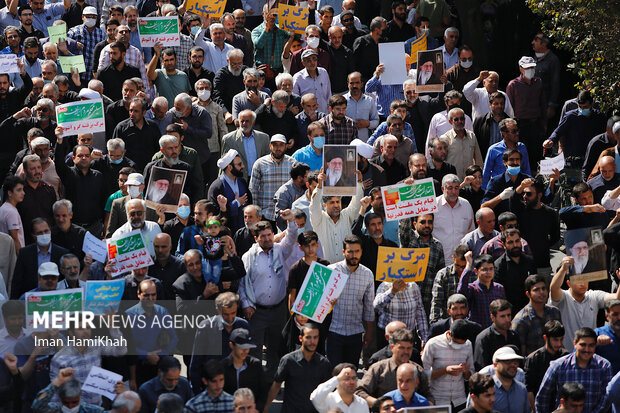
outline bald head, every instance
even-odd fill
[[[604,180],[607,181],[611,180],[615,176],[616,165],[614,157],[610,156],[603,156],[599,161],[599,169]]]
[[[415,366],[411,363],[402,363],[397,369],[397,387],[400,392],[405,399],[411,399],[417,387],[417,371]]]
[[[478,210],[475,215],[476,221],[480,230],[485,236],[489,236],[493,232],[495,225],[495,213],[491,208],[483,207]]]
[[[385,330],[385,336],[388,341],[391,336],[397,331],[406,328],[406,324],[401,321],[396,320],[391,322],[386,325]]]
[[[154,249],[157,261],[167,261],[170,255],[171,249],[171,238],[169,234],[163,232],[156,235],[153,242]]]

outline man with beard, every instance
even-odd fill
[[[228,226],[231,230],[234,233],[244,226],[245,207],[252,204],[252,195],[248,188],[247,182],[243,178],[245,166],[241,157],[235,149],[229,149],[217,162],[218,168],[222,170],[221,176],[210,185],[208,193],[208,199],[215,203],[219,194],[226,197],[228,214],[229,219]]]
[[[433,61],[434,55],[432,54],[423,54],[420,62],[418,62],[420,68],[418,71],[418,77],[417,81],[418,85],[434,85],[441,84],[440,79],[435,75],[433,71],[434,65]]]
[[[226,111],[227,123],[230,123],[227,117],[233,114],[233,99],[235,95],[244,91],[245,76],[241,74],[249,68],[243,64],[244,54],[240,49],[235,49],[227,53],[227,66],[222,67],[215,75],[213,85],[213,99],[224,107]]]
[[[369,139],[369,129],[375,129],[379,124],[379,115],[377,111],[377,106],[375,100],[369,95],[362,92],[362,88],[361,73],[357,72],[353,72],[348,75],[348,91],[344,96],[347,100],[347,116],[355,120],[358,131],[358,137],[365,142]]]
[[[145,182],[149,182],[150,175],[154,167],[158,167],[187,172],[185,183],[183,191],[191,200],[201,193],[203,183],[202,180],[190,179],[194,177],[193,169],[188,163],[181,160],[180,155],[182,149],[178,137],[171,135],[163,135],[159,140],[160,151],[164,156],[151,162],[146,166],[144,172]],[[156,194],[151,191],[146,198],[151,201],[174,205],[177,203],[167,191],[167,185],[166,189],[161,195],[160,202],[150,197]],[[166,178],[169,186],[170,175],[161,177]],[[155,176],[152,181],[155,183]],[[163,187],[158,189],[163,191]]]
[[[122,84],[121,93],[121,98],[108,106],[106,109],[105,119],[106,125],[106,130],[113,130],[121,122],[129,118],[129,107],[132,99],[138,95],[138,85],[133,78],[125,80]],[[139,95],[144,95],[141,91]]]
[[[191,89],[187,74],[181,71],[176,68],[177,60],[176,52],[171,48],[162,49],[164,48],[158,41],[153,48],[155,52],[148,66],[147,74],[150,81],[155,85],[156,96],[164,96],[170,102],[174,101],[176,96],[182,93],[189,92]],[[163,69],[159,68],[160,57],[163,64]]]
[[[467,322],[468,339],[472,344],[472,348],[476,340],[476,336],[483,330],[479,323],[474,322],[468,319],[469,311],[469,307],[467,299],[463,294],[454,293],[447,300],[446,312],[447,318],[432,323],[430,327],[429,337],[431,338],[445,333],[445,332],[450,330],[450,326],[457,320],[463,320]]]
[[[416,33],[412,25],[407,23],[407,5],[404,0],[397,0],[392,3],[392,11],[393,19],[388,22],[383,34],[387,42],[403,42],[415,35]]]
[[[293,92],[301,97],[307,93],[312,93],[316,96],[319,110],[326,113],[328,109],[328,104],[331,94],[331,82],[327,70],[318,66],[319,54],[312,49],[308,49],[301,51],[301,59],[304,69],[296,73],[293,77]]]
[[[586,274],[600,269],[598,264],[592,260],[589,259],[589,246],[586,240],[576,239],[575,234],[565,235],[567,247],[570,251],[569,255],[574,258],[574,263],[569,271],[569,275]]]
[[[199,160],[203,171],[203,177],[208,182],[215,179],[208,174],[208,160],[210,156],[208,141],[212,134],[213,126],[211,115],[205,108],[193,104],[192,99],[187,93],[181,93],[174,97],[174,107],[168,111],[174,115],[173,122],[181,127],[183,132],[183,144],[197,151]]]
[[[224,36],[224,41],[236,49],[242,50],[244,54],[244,59],[243,63],[247,66],[253,66],[253,55],[248,46],[248,40],[241,34],[235,33],[235,18],[231,12],[225,12],[220,19],[223,26]],[[251,31],[250,34],[250,38],[249,42],[251,43]]]
[[[83,270],[80,272],[80,262],[77,256],[71,253],[69,253],[62,256],[59,261],[59,270],[64,279],[58,282],[57,289],[60,290],[65,289],[84,288],[86,284],[85,280],[88,278],[88,271],[91,265],[85,265]],[[92,262],[92,258],[89,254],[87,261]]]
[[[362,173],[363,179],[363,183],[364,195],[370,195],[372,188],[379,187],[387,185],[385,174],[382,168],[378,165],[369,161],[373,156],[374,150],[372,146],[358,139],[351,141],[351,145],[356,146],[358,158],[357,168]]]
[[[326,178],[326,186],[334,187],[337,186],[354,186],[354,178],[350,176],[343,176],[344,156],[340,150],[336,148],[332,148],[325,156],[327,169],[325,170]]]
[[[230,149],[235,149],[241,158],[245,166],[243,178],[247,180],[252,171],[253,166],[257,159],[269,153],[269,136],[261,131],[254,130],[256,115],[252,110],[244,110],[239,113],[239,125],[238,129],[225,135],[222,139],[221,149],[222,153],[226,153]]]
[[[303,110],[295,116],[298,127],[298,139],[296,143],[296,147],[303,147],[309,143],[309,139],[304,138],[308,132],[309,134],[308,128],[311,123],[316,122],[326,116],[326,114],[317,110],[318,106],[317,100],[315,95],[311,93],[307,93],[301,97],[301,105]],[[325,137],[324,133],[322,136]]]
[[[243,215],[243,227],[242,227],[236,231],[233,238],[234,240],[238,255],[242,256],[249,250],[252,245],[256,242],[253,235],[253,226],[258,222],[259,222],[262,216],[262,210],[258,205],[250,204],[244,208]]]
[[[116,28],[120,25],[120,21],[112,18],[105,22],[105,26],[106,38],[100,42],[95,45],[93,55],[93,63],[92,65],[93,77],[97,77],[97,72],[99,68],[99,63],[101,55],[103,48],[112,43],[116,42]],[[104,29],[103,25],[100,29]]]
[[[261,125],[261,130],[271,136],[278,134],[282,134],[288,139],[287,148],[289,150],[296,144],[298,132],[297,122],[293,113],[287,109],[290,99],[289,94],[283,90],[276,90],[272,95],[271,99],[268,99],[256,109],[257,119],[257,124]]]
[[[26,243],[28,244],[34,241],[30,235],[32,227],[31,223],[33,219],[38,217],[45,218],[49,222],[53,222],[52,206],[57,198],[54,189],[48,184],[42,180],[42,167],[40,157],[34,154],[24,156],[22,162],[22,166],[25,176],[26,185],[24,187],[24,191],[25,195],[23,201],[19,204],[17,208],[24,224],[24,234],[26,234]]]
[[[280,390],[282,383],[286,381],[286,386],[284,391],[282,412],[308,412],[315,411],[309,397],[317,386],[330,378],[330,361],[316,351],[319,340],[319,325],[312,322],[308,323],[301,327],[299,339],[301,343],[301,348],[285,355],[280,361],[274,381],[269,391],[263,412],[268,412],[270,406]]]
[[[608,323],[607,325],[595,329],[597,336],[597,348],[596,353],[609,361],[614,375],[620,371],[620,342],[618,338],[620,335],[620,300],[612,300],[606,303],[605,310],[606,316]]]
[[[245,90],[236,94],[232,100],[232,115],[235,120],[235,124],[239,125],[238,118],[241,111],[248,109],[255,111],[269,96],[264,91],[258,91],[258,84],[259,74],[257,69],[252,68],[248,68],[243,71],[243,82],[245,86]]]
[[[250,62],[253,63],[254,50],[254,46],[251,35],[251,30],[245,27],[246,18],[246,14],[243,9],[239,8],[232,12],[235,20],[235,24],[234,29],[235,33],[243,36],[246,40],[248,49],[248,53],[250,56]],[[248,65],[252,67],[252,64]]]
[[[559,320],[551,320],[546,322],[542,328],[542,335],[541,339],[544,344],[526,357],[524,366],[526,387],[528,391],[528,397],[530,405],[534,410],[535,404],[535,397],[539,390],[545,374],[551,362],[569,353],[563,348],[563,341],[565,333],[564,327]]]
[[[25,66],[25,70],[33,80],[33,90],[34,88],[35,78],[40,79],[42,72],[41,64],[45,61],[39,58],[39,40],[35,37],[25,38],[23,42],[24,54],[21,59]],[[30,102],[36,101],[41,92],[40,88],[37,93],[33,93],[29,96]],[[42,79],[37,81],[42,89],[43,84]]]
[[[151,256],[155,256],[155,252],[153,246],[153,242],[157,234],[161,233],[161,230],[159,226],[156,222],[148,221],[146,219],[146,205],[144,200],[138,199],[133,199],[126,202],[127,222],[115,231],[112,236],[112,239],[116,239],[135,230],[139,230],[142,235],[145,245]]]
[[[160,396],[173,394],[179,398],[184,404],[193,396],[188,379],[181,376],[181,365],[179,360],[171,356],[162,356],[157,366],[157,376],[146,382],[139,387],[139,393],[142,404],[142,411],[149,412],[157,411],[156,410]],[[160,404],[159,411],[162,411]]]
[[[387,185],[393,185],[407,177],[407,167],[398,159],[396,157],[398,143],[398,139],[396,136],[388,134],[383,136],[377,140],[381,152],[379,156],[370,161],[382,167],[386,176]],[[394,121],[402,124],[402,120],[399,117]],[[406,154],[407,159],[410,154]]]
[[[96,44],[105,39],[105,35],[103,31],[96,26],[98,14],[96,7],[88,6],[82,10],[81,15],[83,23],[70,29],[67,33],[67,38],[75,40],[83,44],[83,52],[86,71],[80,75],[82,82],[87,82],[91,78],[90,74],[92,71],[93,55]]]
[[[489,94],[489,112],[474,119],[473,130],[478,140],[482,153],[487,153],[489,146],[499,142],[503,139],[503,137],[498,124],[503,120],[510,117],[504,112],[506,97],[500,92],[494,92]]]
[[[194,86],[199,79],[207,79],[213,83],[215,77],[215,73],[203,67],[205,56],[204,50],[198,46],[193,46],[189,52],[189,65],[185,68],[184,72],[188,77],[190,87],[192,88],[190,94],[196,97],[196,93]]]
[[[344,403],[352,412],[361,413],[368,412],[368,404],[363,398],[355,394],[358,382],[357,375],[357,367],[350,363],[341,363],[334,368],[332,378],[325,382],[320,384],[310,395],[310,399],[317,411],[326,412],[332,409],[339,409]]]
[[[521,413],[530,411],[526,386],[515,379],[519,365],[524,358],[515,353],[514,349],[510,346],[506,346],[495,351],[492,358],[495,371],[494,375],[492,376],[495,383],[495,401],[493,407],[494,410],[505,413]],[[541,412],[552,411],[550,410],[537,410]]]
[[[440,182],[446,174],[456,174],[456,168],[450,163],[446,162],[448,151],[449,141],[442,137],[435,137],[429,140],[429,147],[430,159],[427,163],[427,170],[429,176]]]
[[[306,185],[308,178],[310,167],[304,163],[294,162],[290,170],[290,179],[277,190],[273,198],[275,205],[276,222],[277,226],[280,230],[284,231],[287,223],[278,217],[280,210],[292,209],[292,205],[295,200],[304,196],[306,191]],[[299,225],[301,222],[297,221],[299,228],[305,228],[307,219],[307,214],[304,219],[304,225]],[[296,218],[301,219],[298,215]]]
[[[453,108],[448,113],[448,117],[449,121],[452,126],[451,130],[442,135],[449,140],[448,153],[447,160],[450,164],[454,165],[457,171],[456,175],[462,180],[465,176],[465,170],[468,166],[473,165],[483,166],[483,158],[476,137],[472,131],[465,129],[465,114],[463,110],[459,108]]]
[[[136,77],[140,77],[140,72],[137,67],[129,65],[125,61],[127,51],[124,42],[116,41],[109,45],[110,64],[97,70],[97,79],[103,82],[106,86],[106,96],[115,101],[122,99],[121,91],[126,80]]]
[[[480,332],[476,339],[474,355],[475,367],[477,371],[495,362],[494,353],[503,346],[514,346],[519,349],[520,340],[518,333],[511,329],[512,311],[512,306],[506,299],[496,299],[490,303],[489,308],[491,316],[492,324]]]
[[[202,66],[215,73],[227,65],[224,59],[228,52],[234,50],[234,47],[225,42],[226,38],[223,25],[220,23],[212,23],[208,26],[210,20],[208,17],[202,16],[202,26],[195,36],[195,43],[205,51],[205,58]],[[206,41],[203,39],[208,28],[211,40],[212,41]]]
[[[270,221],[275,229],[275,211],[274,196],[278,189],[287,182],[290,176],[290,171],[295,161],[289,156],[285,154],[286,140],[283,135],[277,134],[270,139],[270,154],[257,159],[253,166],[249,186],[254,202],[262,208],[263,216],[264,219]]]
[[[383,40],[383,32],[385,31],[387,22],[383,17],[378,16],[373,18],[369,26],[370,33],[356,38],[352,47],[355,66],[362,75],[362,80],[365,82],[373,76],[373,73],[380,62],[379,63],[378,43]]]
[[[135,97],[130,100],[129,107],[129,118],[122,121],[115,126],[112,138],[120,138],[125,142],[126,148],[126,155],[134,161],[138,170],[143,170],[157,149],[160,132],[158,126],[152,121],[144,117],[148,104],[143,98]],[[122,90],[125,92],[125,85]]]
[[[82,250],[84,239],[86,233],[85,229],[72,223],[73,211],[73,206],[70,200],[64,199],[55,202],[52,207],[55,225],[51,228],[52,240],[53,242],[69,250],[71,253],[76,255],[81,261],[86,256]],[[92,258],[86,261],[92,261]]]
[[[35,37],[36,39],[40,39],[45,37],[43,32],[33,27],[33,16],[34,16],[32,8],[28,5],[24,5],[18,9],[18,17],[21,23],[18,32],[22,43],[29,37]]]

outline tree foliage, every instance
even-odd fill
[[[595,97],[600,101],[604,110],[620,109],[620,8],[617,0],[526,0],[532,11],[543,18],[542,29],[553,41],[556,46],[572,52],[572,62],[568,67],[583,80],[579,88],[587,84]]]

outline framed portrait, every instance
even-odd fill
[[[417,61],[416,88],[416,93],[427,93],[444,92],[444,85],[440,79],[445,73],[445,69],[443,59],[443,54],[442,50],[427,50],[425,51],[418,51]]]
[[[187,171],[178,170],[154,166],[151,171],[147,185],[146,196],[146,203],[149,208],[155,209],[160,205],[164,205],[166,212],[176,213],[181,195],[183,192],[184,186],[187,176]]]
[[[602,229],[594,227],[568,230],[564,234],[567,255],[572,256],[574,260],[574,264],[569,271],[569,275],[571,283],[587,282],[607,279],[608,275],[607,272],[605,254],[605,247],[602,236]]]
[[[356,192],[357,177],[355,172],[357,168],[357,156],[356,147],[351,145],[324,145],[323,150],[323,170],[326,175],[326,180],[323,184],[323,194],[326,196],[353,196]]]

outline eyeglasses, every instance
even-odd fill
[[[534,195],[534,192],[532,191],[524,191],[523,193],[525,197],[529,197],[528,198]]]
[[[134,216],[142,216],[144,213],[144,211],[133,211],[129,213],[129,216],[133,217]]]
[[[456,117],[451,119],[454,121],[458,121],[456,122],[465,121],[465,117]]]

